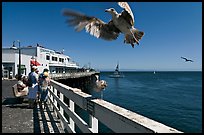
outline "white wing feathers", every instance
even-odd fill
[[[134,17],[130,7],[129,8],[129,4],[126,2],[118,2],[118,5],[123,8],[131,15],[131,16],[134,24]]]
[[[100,29],[97,24],[99,24],[99,22],[95,21],[94,21],[87,23],[87,25],[85,27],[86,32],[87,32],[94,36],[98,38],[100,37],[100,30],[98,29]]]
[[[80,22],[79,24],[75,26],[75,30],[78,32],[79,32],[84,29],[84,27],[89,23],[87,22]]]
[[[111,20],[108,24],[107,24],[102,21],[99,19],[94,17],[90,17],[80,13],[74,11],[68,10],[64,10],[62,14],[68,17],[69,17],[67,21],[68,24],[74,26],[76,31],[78,32],[84,29],[89,33],[94,36],[98,38],[101,38],[107,40],[113,40],[117,39],[118,36],[120,32],[113,24]]]

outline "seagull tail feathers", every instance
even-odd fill
[[[129,44],[131,44],[134,49],[134,44],[135,42],[138,46],[139,45],[139,41],[141,40],[144,35],[144,32],[142,31],[140,31],[134,28],[135,29],[131,29],[132,34],[134,34],[134,36],[132,35],[126,34],[125,36],[124,43]]]
[[[138,29],[134,29],[132,30],[134,35],[137,40],[137,41],[139,45],[139,39],[140,41],[143,36],[144,36],[144,32],[142,31],[136,30]]]

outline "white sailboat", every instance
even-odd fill
[[[119,70],[119,64],[117,64],[116,68],[113,74],[111,75],[109,75],[109,77],[114,78],[121,78],[125,77]]]

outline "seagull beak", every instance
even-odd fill
[[[109,9],[106,9],[105,12],[109,12]]]

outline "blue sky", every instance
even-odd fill
[[[22,46],[41,44],[47,48],[60,51],[64,48],[65,50],[64,54],[68,55],[81,66],[88,65],[90,64],[92,68],[103,70],[114,70],[115,66],[119,62],[121,70],[169,70],[177,70],[181,71],[192,70],[202,70],[202,2],[128,2],[134,15],[136,28],[145,32],[144,36],[140,42],[140,45],[133,48],[129,45],[123,43],[124,35],[121,34],[117,40],[111,41],[106,41],[102,39],[98,39],[85,32],[85,30],[79,32],[75,32],[73,27],[70,27],[65,23],[66,17],[62,15],[62,9],[66,9],[66,8],[78,11],[90,16],[94,16],[106,22],[108,22],[111,18],[110,14],[106,13],[105,9],[113,7],[120,13],[123,9],[115,2],[35,2],[2,2],[2,47],[10,47],[14,40],[20,40]],[[194,60],[194,63],[184,62],[180,57],[182,56]]]

